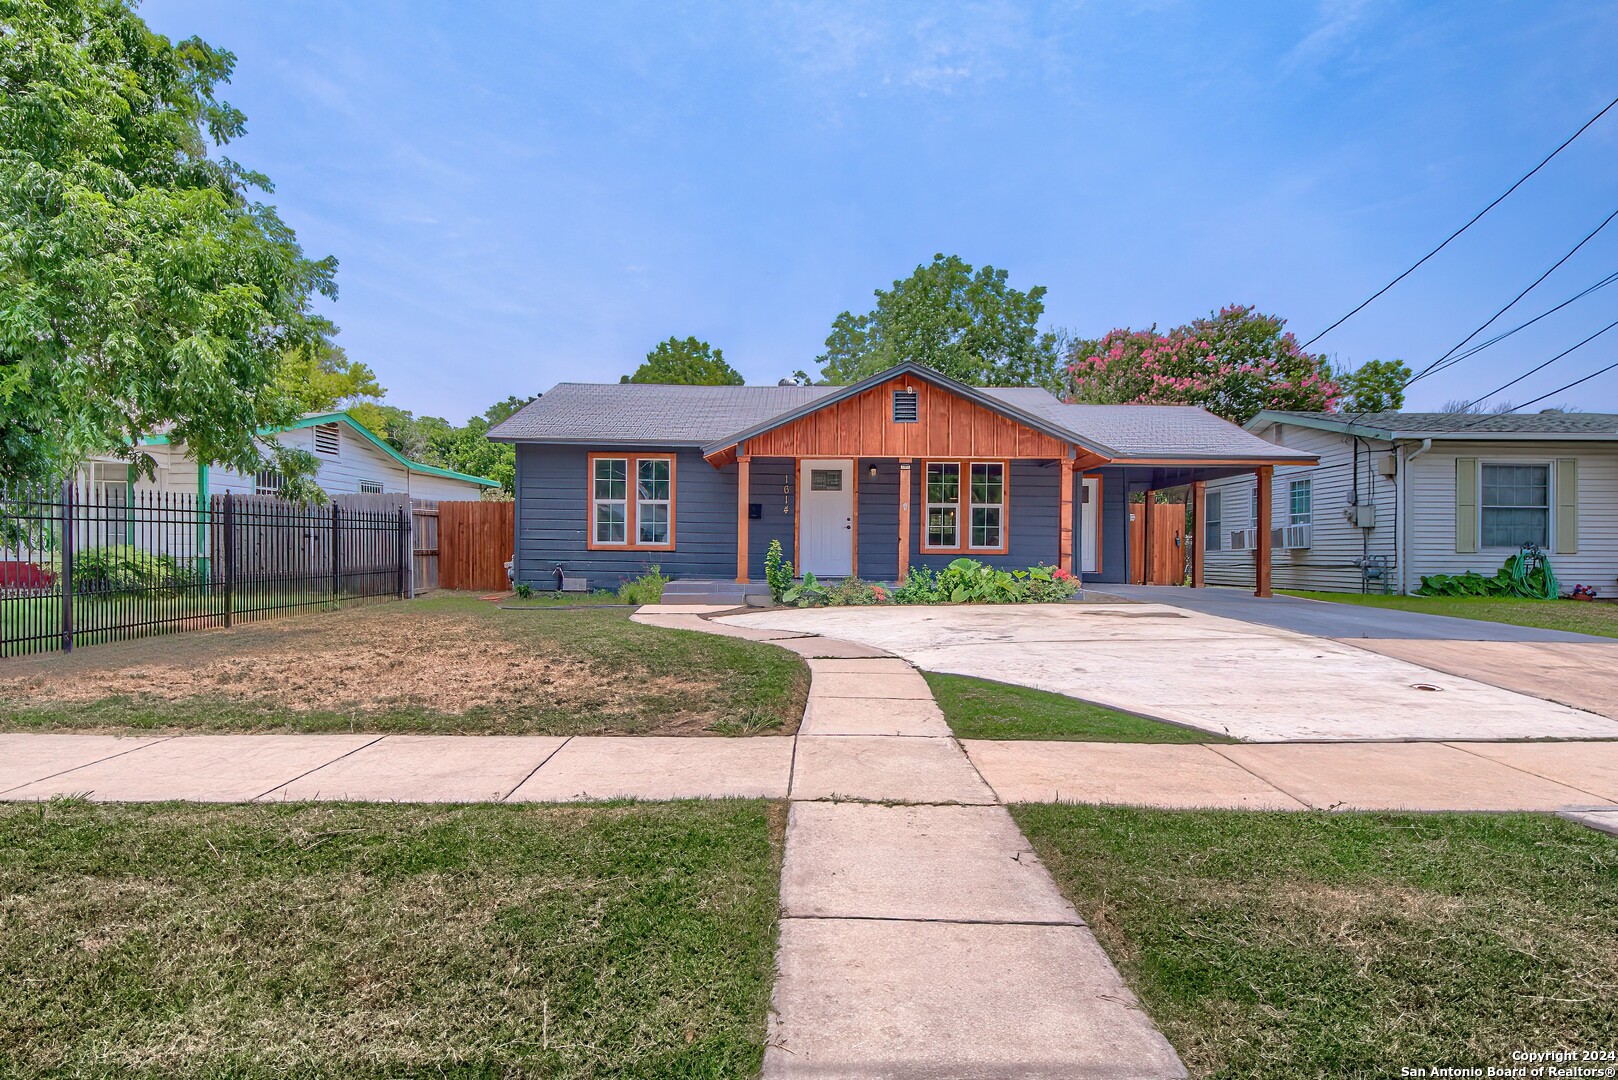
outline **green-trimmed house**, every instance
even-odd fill
[[[316,480],[329,495],[398,494],[413,500],[477,500],[485,490],[499,487],[497,481],[431,466],[405,457],[345,412],[311,413],[286,428],[262,430],[259,436],[310,452],[320,464]],[[155,477],[137,476],[127,461],[110,457],[91,460],[81,476],[81,484],[90,491],[107,497],[101,501],[116,501],[134,492],[209,496],[227,493],[242,495],[270,495],[276,492],[280,479],[273,473],[246,474],[194,462],[183,443],[173,443],[163,434],[142,439],[141,450],[156,461]]]

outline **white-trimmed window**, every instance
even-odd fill
[[[1003,553],[1007,550],[1007,464],[1003,461],[928,461],[924,473],[924,506],[923,549],[930,551],[957,551]]]
[[[1290,481],[1289,490],[1288,524],[1292,526],[1308,525],[1312,524],[1312,481],[1309,477]]]
[[[1481,539],[1483,548],[1518,548],[1529,543],[1549,548],[1550,481],[1548,464],[1485,464],[1481,466]]]
[[[1206,552],[1218,552],[1223,550],[1223,530],[1222,493],[1218,491],[1210,491],[1205,494],[1203,534]]]
[[[589,548],[673,550],[675,537],[674,458],[670,455],[621,455],[602,454],[589,456],[590,496]]]
[[[327,422],[316,425],[313,430],[313,437],[314,449],[316,453],[328,456],[339,456],[341,444],[340,426],[339,422]]]
[[[279,472],[272,470],[259,470],[254,477],[254,495],[277,495],[282,490],[284,483],[284,478]]]
[[[358,489],[360,493],[372,493],[377,494],[384,493],[384,487],[383,482],[372,479],[362,479],[358,481]]]

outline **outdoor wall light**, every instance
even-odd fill
[[[877,466],[873,464],[869,468],[868,474],[871,478],[875,478],[878,474]]]

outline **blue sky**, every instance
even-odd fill
[[[395,404],[459,421],[509,393],[534,393],[562,380],[615,380],[669,334],[709,339],[753,382],[813,368],[833,317],[940,251],[1007,269],[1015,286],[1047,285],[1047,322],[1092,337],[1116,326],[1174,325],[1230,302],[1254,303],[1311,337],[1462,223],[1614,96],[1618,6],[1584,2],[1318,3],[869,4],[865,3],[607,4],[147,0],[142,15],[169,37],[199,35],[239,57],[226,98],[249,115],[249,134],[227,152],[276,180],[273,199],[311,254],[337,256],[341,297],[329,308],[350,354],[373,365]],[[1617,109],[1434,261],[1316,346],[1347,362],[1399,356],[1419,367],[1455,344],[1618,206]],[[1412,408],[1478,395],[1618,317],[1617,284],[1412,390]],[[1618,269],[1616,222],[1497,325],[1512,326]],[[1522,402],[1618,359],[1617,330],[1502,395]],[[1618,371],[1556,400],[1618,411]]]

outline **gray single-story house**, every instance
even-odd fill
[[[1389,412],[1364,414],[1265,411],[1248,423],[1247,430],[1274,446],[1300,450],[1317,459],[1315,464],[1278,466],[1270,480],[1270,513],[1259,514],[1255,476],[1227,477],[1207,485],[1204,535],[1206,579],[1213,584],[1245,585],[1253,583],[1252,549],[1257,539],[1269,534],[1274,545],[1274,583],[1298,589],[1414,592],[1425,574],[1493,573],[1526,542],[1544,548],[1565,591],[1579,583],[1595,586],[1604,596],[1618,595],[1618,414],[1548,411],[1524,414]]]
[[[561,383],[494,428],[489,437],[516,444],[515,580],[538,589],[557,588],[563,571],[608,589],[655,563],[674,578],[762,582],[766,548],[776,539],[800,573],[895,581],[916,564],[939,568],[964,555],[1009,568],[1060,564],[1088,581],[1130,581],[1127,523],[1132,496],[1153,490],[1314,464],[1313,454],[1267,441],[1196,407],[1068,404],[1041,388],[973,388],[908,362],[849,386],[710,386]],[[1268,592],[1265,543],[1254,550],[1257,591]]]

